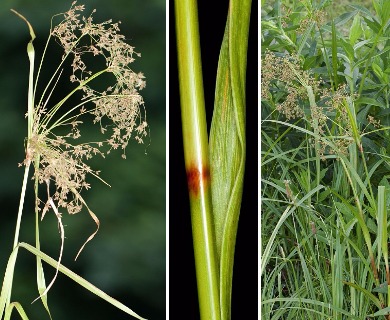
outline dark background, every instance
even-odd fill
[[[174,12],[173,0],[170,4],[170,23],[169,27],[170,37],[170,87],[169,91],[170,101],[169,110],[170,118],[169,133],[170,137],[169,154],[170,183],[169,204],[169,250],[170,254],[169,261],[169,313],[171,319],[179,318],[188,320],[199,319],[191,228],[190,212],[185,172],[182,139],[180,106],[177,63]],[[246,170],[242,203],[237,238],[233,282],[232,305],[232,319],[249,318],[253,319],[257,318],[258,288],[258,193],[257,189],[258,147],[258,54],[257,43],[258,15],[257,1],[253,1],[252,7],[248,54],[247,77],[247,153]],[[225,28],[228,8],[228,1],[222,1],[214,6],[205,0],[198,0],[199,21],[205,98],[208,126],[211,122],[214,99],[215,83],[219,53]]]
[[[94,169],[102,171],[101,175],[112,187],[108,187],[92,177],[86,178],[93,188],[82,194],[89,206],[99,218],[101,223],[100,231],[86,247],[75,263],[74,258],[84,241],[94,230],[95,226],[85,209],[76,215],[70,216],[63,211],[66,238],[64,251],[63,264],[82,276],[141,315],[149,319],[165,319],[166,299],[166,203],[165,183],[166,161],[165,157],[166,143],[165,115],[166,87],[165,79],[166,61],[165,53],[166,43],[166,4],[164,0],[110,0],[81,0],[77,3],[86,5],[86,17],[95,7],[94,22],[102,22],[111,18],[115,21],[122,20],[121,31],[142,56],[132,66],[136,72],[142,71],[146,75],[147,86],[141,93],[144,97],[150,131],[150,139],[146,138],[143,146],[132,140],[127,149],[127,160],[121,159],[121,151],[113,152],[106,160],[98,159],[90,164]],[[23,14],[31,23],[38,38],[34,42],[36,53],[36,69],[49,31],[51,17],[55,14],[67,11],[73,1],[27,0],[2,0],[0,4],[0,113],[0,168],[1,172],[0,195],[1,218],[0,223],[0,270],[1,284],[8,256],[11,252],[22,180],[24,170],[17,165],[24,160],[24,140],[27,130],[27,122],[24,116],[27,110],[28,61],[26,46],[30,39],[27,25],[11,12],[11,7]],[[127,319],[131,317],[82,288],[61,273],[47,296],[53,319]],[[37,297],[35,260],[33,255],[21,248],[18,256],[12,300],[21,302],[30,319],[49,319],[40,302],[30,303]],[[58,257],[60,246],[60,237],[53,212],[49,212],[41,224],[41,240],[42,250],[54,258]],[[28,187],[21,229],[20,240],[34,245],[33,189],[31,181]],[[61,58],[61,48],[53,41],[40,80],[44,83]],[[47,284],[52,279],[54,272],[53,268],[44,264]],[[69,84],[63,76],[64,92],[53,98],[53,102],[67,92]],[[83,132],[89,135],[89,129],[85,128]],[[97,128],[92,125],[93,133]]]

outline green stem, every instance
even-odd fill
[[[31,162],[29,151],[29,140],[32,134],[33,121],[34,109],[34,92],[33,88],[34,72],[34,66],[35,52],[33,42],[35,38],[35,34],[31,25],[26,18],[14,10],[10,10],[13,12],[23,20],[25,21],[29,29],[30,33],[31,39],[27,45],[27,52],[29,59],[30,66],[29,71],[28,103],[28,136],[26,148],[26,162],[24,176],[23,180],[16,225],[13,247],[13,252],[11,256],[13,256],[12,263],[14,264],[10,264],[11,270],[10,272],[11,274],[9,278],[9,285],[7,289],[6,308],[9,306],[11,297],[13,277],[14,270],[14,266],[17,256],[17,248],[19,241],[19,235],[24,203],[26,189],[28,180],[29,170]]]
[[[320,184],[321,176],[321,172],[320,155],[319,157],[320,151],[320,135],[318,119],[315,117],[313,117],[313,115],[316,111],[317,106],[315,100],[315,96],[312,87],[307,85],[305,87],[307,91],[308,96],[311,110],[312,114],[312,122],[314,130],[315,136],[315,147],[316,177],[316,185]],[[311,200],[309,197],[308,202],[309,206],[311,204]],[[317,191],[317,202],[319,198],[319,193]]]
[[[31,39],[27,46],[27,52],[29,59],[30,66],[29,71],[28,101],[28,133],[26,149],[26,164],[21,193],[20,203],[19,206],[17,220],[15,235],[13,248],[15,249],[18,244],[19,240],[19,234],[24,202],[26,188],[30,164],[31,162],[31,156],[29,150],[29,140],[32,135],[32,130],[34,119],[33,120],[34,114],[34,68],[35,52],[33,42],[35,38],[35,34],[31,25],[24,16],[20,15],[17,11],[11,10],[18,16],[27,23],[30,33]]]
[[[16,249],[19,243],[19,237],[21,221],[23,210],[24,201],[25,197],[25,193],[28,179],[30,163],[25,166],[25,169],[22,187],[19,206],[16,225],[15,233],[14,237],[13,250],[15,250],[15,262],[16,260],[17,255],[17,251]],[[12,287],[12,283],[13,281],[11,279],[10,284],[8,290],[6,304],[6,308],[9,306],[11,297]],[[13,278],[14,266],[13,267],[12,273],[11,277]]]
[[[209,170],[208,141],[204,101],[198,23],[196,0],[175,0],[176,33],[177,39],[179,75],[183,135],[184,152],[190,198],[192,226],[196,271],[200,312],[201,320],[220,320],[220,315],[218,277],[218,271],[215,252],[215,240],[212,221]]]
[[[19,234],[21,221],[23,210],[24,201],[25,197],[25,193],[27,185],[28,178],[29,172],[30,164],[29,164],[25,166],[25,170],[24,175],[22,187],[20,200],[17,218],[16,228],[15,232],[13,248],[14,250],[18,244],[19,240]]]

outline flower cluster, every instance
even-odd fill
[[[277,56],[267,51],[264,57],[262,63],[261,96],[264,100],[272,99],[273,97],[271,89],[278,89],[274,92],[286,92],[284,98],[280,102],[276,100],[276,110],[285,116],[287,120],[306,118],[317,134],[323,137],[328,137],[327,125],[331,122],[340,124],[337,129],[338,136],[332,137],[336,150],[331,150],[326,142],[321,140],[317,141],[319,145],[318,151],[323,159],[325,152],[347,154],[349,145],[352,143],[352,130],[348,116],[346,102],[346,98],[349,97],[345,84],[333,91],[327,87],[321,79],[316,79],[311,75],[309,71],[302,69],[300,59],[293,55]],[[311,88],[315,101],[309,103],[308,88]],[[311,111],[305,114],[304,108],[307,104],[311,105],[307,109]]]
[[[145,86],[144,74],[135,72],[129,67],[140,54],[135,52],[133,47],[125,42],[125,37],[120,34],[119,23],[114,23],[110,20],[102,23],[94,23],[92,15],[95,11],[88,17],[81,16],[85,6],[73,2],[71,8],[63,14],[63,20],[52,28],[50,36],[63,47],[64,53],[59,67],[46,87],[38,104],[35,108],[32,130],[27,145],[25,164],[34,163],[36,172],[35,177],[38,181],[55,187],[54,193],[50,197],[58,208],[63,207],[71,214],[79,213],[86,204],[80,195],[80,191],[91,188],[85,179],[88,174],[98,176],[99,172],[91,169],[85,162],[97,154],[103,157],[113,149],[123,149],[122,157],[125,158],[125,150],[131,138],[141,143],[147,134],[147,124],[145,116],[143,98],[139,93]],[[76,87],[53,106],[49,101],[62,73],[61,67],[69,61],[72,69],[70,80]],[[79,127],[86,119],[100,125],[103,141],[75,143],[75,140],[80,138],[81,134]],[[104,90],[98,89],[96,79],[106,73],[111,81]],[[75,105],[69,99],[77,92],[81,92],[81,101]],[[56,132],[60,128],[69,128],[69,133],[65,134]],[[104,64],[95,62],[99,58]],[[96,70],[98,65],[102,65],[101,69]],[[98,225],[98,220],[93,216]]]
[[[114,23],[110,20],[102,23],[94,23],[92,15],[87,18],[80,18],[80,14],[84,9],[83,5],[76,6],[74,1],[69,11],[64,14],[65,19],[52,30],[52,34],[64,49],[64,60],[70,55],[73,59],[72,63],[73,73],[70,78],[71,82],[76,82],[84,93],[83,100],[92,101],[96,107],[90,112],[95,116],[94,123],[100,123],[105,116],[114,122],[113,135],[107,141],[112,148],[116,149],[120,145],[124,150],[134,130],[136,134],[135,139],[141,143],[143,142],[143,137],[147,135],[146,128],[146,121],[137,122],[141,113],[140,107],[143,103],[142,96],[137,92],[145,87],[144,77],[142,73],[136,73],[130,68],[130,64],[134,62],[134,56],[142,56],[135,52],[133,47],[125,42],[125,37],[119,33],[119,23]],[[115,78],[115,83],[108,86],[106,90],[100,92],[88,85],[96,76],[105,72],[111,73]],[[88,55],[104,57],[106,68],[97,73],[93,74],[90,68],[82,58]],[[101,131],[105,131],[104,126]]]
[[[285,5],[281,5],[281,14],[282,12],[281,18],[282,28],[286,28],[295,26],[298,24],[299,26],[294,31],[299,34],[304,33],[313,23],[319,28],[324,25],[327,19],[327,12],[322,9],[320,10],[316,9],[311,11],[305,12],[299,12],[299,15],[296,11],[294,12],[291,7]]]
[[[299,58],[295,56],[288,55],[279,57],[269,52],[267,52],[262,62],[261,97],[267,100],[270,96],[270,88],[277,86],[284,87],[288,93],[284,101],[277,105],[277,110],[281,113],[285,115],[288,120],[303,117],[304,113],[298,101],[305,98],[307,94],[304,88],[300,82],[311,84],[313,80],[308,73],[301,70]]]
[[[375,127],[376,129],[381,128],[381,125],[380,120],[376,120],[373,116],[369,115],[368,114],[367,119],[368,123]]]
[[[314,10],[310,15],[301,20],[301,22],[299,28],[295,31],[298,33],[304,33],[310,25],[314,22],[317,27],[320,28],[326,22],[327,18],[327,13],[323,10]]]

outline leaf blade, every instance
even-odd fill
[[[213,215],[216,238],[217,256],[219,260],[220,275],[219,280],[221,308],[221,319],[230,319],[230,312],[235,242],[242,197],[245,162],[246,145],[245,130],[245,101],[246,67],[251,0],[239,1],[230,1],[229,13],[219,59],[215,97],[214,109],[209,142],[210,164]]]
[[[70,278],[74,281],[82,286],[99,297],[105,300],[114,306],[128,314],[138,319],[143,320],[147,320],[137,314],[132,310],[126,306],[110,296],[103,291],[72,271],[61,264],[58,264],[58,262],[49,256],[32,246],[26,243],[20,243],[19,246],[25,249],[35,255],[40,257],[44,261],[53,267],[56,268],[62,273]]]

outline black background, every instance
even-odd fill
[[[169,48],[170,54],[169,125],[169,167],[170,171],[169,212],[169,318],[199,319],[199,315],[192,241],[190,213],[184,163],[177,65],[175,29],[174,2],[170,1]],[[253,1],[252,5],[248,51],[247,78],[247,112],[246,116],[247,148],[246,170],[244,184],[243,198],[237,236],[233,282],[232,307],[232,319],[238,319],[244,316],[253,319],[257,316],[258,298],[258,178],[258,60],[258,11],[257,2]],[[198,0],[198,9],[205,99],[208,128],[211,121],[218,59],[228,12],[228,1],[220,2],[214,6],[210,6],[210,1]]]

